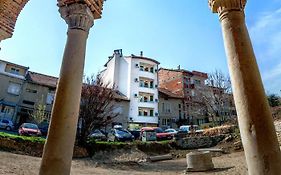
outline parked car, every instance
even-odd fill
[[[19,128],[18,133],[20,134],[18,135],[33,136],[40,136],[42,135],[40,130],[36,124],[30,123],[23,123]]]
[[[9,119],[0,119],[0,128],[3,129],[10,131],[10,130],[14,129],[14,125],[12,121]]]
[[[140,136],[141,132],[140,130],[129,130],[130,133],[134,136],[135,140],[140,140]]]
[[[106,141],[107,139],[108,138],[104,135],[106,134],[104,134],[100,131],[102,130],[96,129],[93,131],[92,131],[89,137],[97,141]]]
[[[200,129],[198,125],[182,125],[184,126],[180,126],[178,133],[191,133],[192,131],[192,130],[197,133],[203,132],[204,131]]]
[[[179,132],[175,129],[171,128],[167,129],[163,132],[167,133],[171,133],[173,135],[177,134]]]
[[[159,127],[154,128],[155,132],[156,130],[156,135],[157,141],[164,140],[169,140],[173,139],[173,135],[170,133],[165,133],[163,129]]]
[[[38,126],[38,127],[40,130],[43,136],[46,136],[48,132],[49,127],[49,123],[47,122],[41,122]]]
[[[170,133],[165,133],[163,129],[159,127],[145,127],[141,128],[141,133],[146,130],[154,130],[156,133],[156,137],[157,141],[162,140],[169,140],[173,139],[173,135]]]
[[[125,129],[119,128],[117,129],[110,129],[112,130],[108,133],[108,137],[107,140],[110,141],[118,141],[122,142],[127,141],[132,141],[134,140],[134,136],[127,130]]]

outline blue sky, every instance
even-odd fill
[[[228,73],[225,53],[223,45],[220,23],[216,14],[212,14],[208,7],[207,0],[175,0],[171,1],[155,0],[108,0],[104,5],[103,15],[102,19],[95,21],[95,26],[91,29],[88,40],[86,57],[85,74],[89,75],[103,69],[104,64],[112,53],[114,49],[123,49],[124,55],[137,54],[142,50],[145,56],[153,58],[157,60],[161,63],[161,67],[172,68],[176,68],[178,64],[183,68],[190,70],[196,70],[206,72],[210,72],[220,68],[223,72]],[[30,0],[20,15],[17,22],[13,38],[1,42],[0,60],[2,59],[30,67],[30,70],[58,77],[66,38],[67,26],[64,21],[60,16],[56,5],[56,1],[45,1],[43,5],[41,0]],[[247,2],[246,11],[246,20],[247,24],[262,76],[266,91],[273,93],[280,93],[281,87],[281,0],[270,0],[266,2],[262,0],[253,0]]]

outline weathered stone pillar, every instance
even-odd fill
[[[280,151],[269,106],[265,94],[261,78],[245,22],[244,9],[247,0],[209,0],[209,4],[213,12],[219,14],[222,27],[225,48],[228,60],[228,65],[232,82],[233,93],[238,116],[238,120],[248,168],[249,175],[279,175],[281,172],[281,162]]]
[[[47,139],[44,149],[44,151],[40,169],[40,175],[66,175],[70,174],[71,164],[76,133],[81,94],[82,82],[86,45],[86,41],[88,36],[89,30],[92,26],[94,22],[93,14],[86,4],[81,4],[75,3],[70,5],[61,7],[59,10],[63,19],[64,19],[68,25],[68,36],[63,58],[58,86],[56,92],[55,100],[52,112],[51,122]]]

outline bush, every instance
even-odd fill
[[[46,139],[44,138],[38,137],[34,137],[22,136],[10,134],[2,132],[0,132],[0,137],[2,138],[6,138],[17,141],[18,142],[28,141],[37,143],[41,143],[44,144]]]

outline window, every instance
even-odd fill
[[[139,82],[140,87],[144,87],[144,81],[142,80],[140,80],[140,84]]]
[[[154,69],[153,65],[152,65],[145,63],[140,63],[140,71],[144,71],[154,73]]]
[[[153,81],[150,81],[150,88],[155,88],[153,87],[154,85]]]
[[[12,67],[10,71],[10,73],[14,74],[19,75],[19,69]]]
[[[13,83],[11,81],[8,87],[8,93],[15,95],[19,95],[20,93],[21,85],[17,83]]]
[[[148,116],[148,111],[147,110],[143,110],[143,116]]]
[[[150,116],[154,116],[154,110],[152,110],[154,109],[150,110]]]
[[[148,99],[145,95],[143,98],[145,103],[146,101],[147,103]]]
[[[154,99],[152,94],[150,97],[150,102],[153,102]]]
[[[55,96],[54,92],[50,92],[52,93],[48,93],[47,96],[46,100],[46,104],[50,104],[48,105],[53,104],[54,98],[54,94]]]
[[[26,92],[33,93],[37,93],[37,90],[33,89],[31,89],[27,88],[26,91]]]
[[[162,112],[166,113],[170,113],[171,111],[171,104],[169,103],[162,103],[163,107],[162,105]]]
[[[23,104],[32,105],[36,104],[35,103],[31,101],[23,100]]]
[[[4,120],[3,118],[2,123],[9,124],[9,121],[5,119]]]
[[[178,104],[178,107],[181,108],[181,104]]]
[[[179,110],[179,118],[183,117],[182,116],[181,110]]]
[[[154,115],[154,109],[150,108],[139,108],[138,110],[139,116],[148,116],[153,117]]]
[[[201,84],[201,81],[199,80],[194,80],[194,84],[199,85]]]
[[[152,79],[141,78],[140,76],[139,81],[139,86],[142,87],[150,88],[154,88],[153,85],[154,87],[154,83]]]

